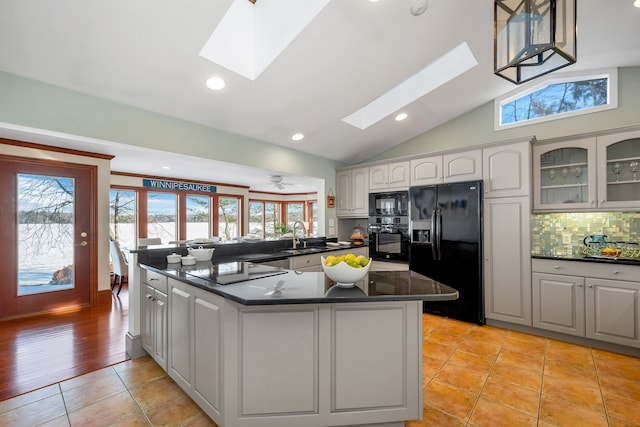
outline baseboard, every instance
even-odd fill
[[[142,344],[142,340],[141,335],[133,336],[128,332],[125,337],[126,345],[126,351],[127,355],[133,359],[143,357],[147,355],[147,352],[143,349]]]
[[[486,323],[487,325],[526,333],[546,338],[553,339],[570,343],[623,354],[636,357],[640,357],[640,349],[596,340],[587,338],[573,336],[552,331],[549,331],[522,325],[514,324],[502,321],[487,319]]]
[[[109,306],[112,302],[112,300],[113,292],[109,289],[107,290],[99,290],[98,292],[97,305],[109,304]]]

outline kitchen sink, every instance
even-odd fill
[[[314,253],[321,252],[325,252],[326,250],[325,248],[309,247],[310,248],[305,248],[289,249],[280,251],[280,252],[295,255]]]

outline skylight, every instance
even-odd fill
[[[271,0],[259,2],[252,4],[245,0],[234,0],[229,9],[213,33],[200,52],[201,56],[251,80],[255,80],[316,16],[327,5],[330,0],[307,0],[301,1],[279,0]]]
[[[463,42],[428,65],[406,80],[371,102],[359,110],[341,120],[360,129],[365,129],[416,100],[450,81],[478,64],[467,43]]]

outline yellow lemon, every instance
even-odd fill
[[[367,266],[368,262],[369,262],[368,258],[362,255],[360,255],[357,257],[358,263],[359,261],[360,266],[364,267]]]
[[[336,257],[332,255],[329,255],[325,260],[325,265],[328,266],[332,266],[336,264],[337,264],[336,259]]]

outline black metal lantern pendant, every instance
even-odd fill
[[[576,62],[576,0],[494,0],[494,73],[516,84],[520,84],[572,64]]]

